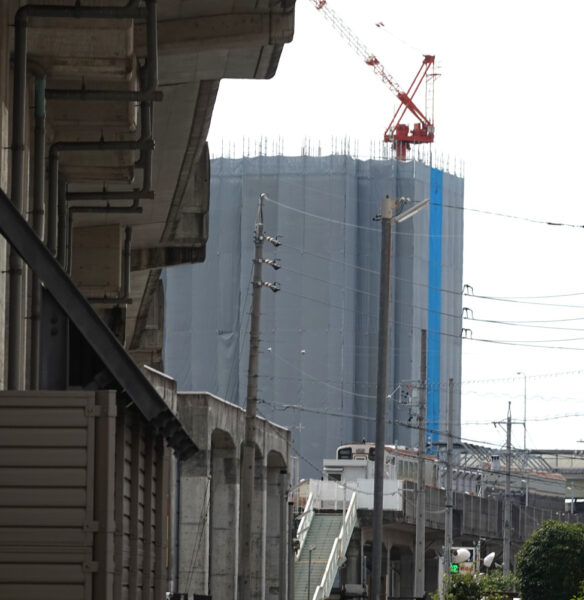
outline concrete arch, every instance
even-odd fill
[[[211,436],[211,448],[235,449],[235,443],[231,433],[222,429],[217,428],[212,431]]]
[[[268,468],[282,468],[287,469],[288,466],[286,460],[278,450],[270,450],[267,455],[267,464]]]
[[[236,598],[240,590],[238,580],[245,569],[241,560],[242,533],[241,508],[241,469],[246,423],[245,410],[207,393],[178,394],[176,400],[176,408],[189,434],[200,450],[195,456],[180,464],[179,509],[176,513],[181,529],[177,552],[179,563],[177,588],[183,593],[210,594],[215,598]],[[253,549],[254,569],[250,574],[251,598],[268,598],[283,579],[279,571],[281,563],[277,558],[284,549],[279,540],[275,551],[272,545],[273,519],[280,520],[281,500],[288,485],[287,472],[291,443],[290,432],[262,418],[257,418],[254,445],[254,495],[250,521],[253,528],[249,541]],[[269,547],[267,537],[270,532]]]

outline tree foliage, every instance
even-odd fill
[[[584,524],[578,523],[574,524],[555,521],[545,521],[522,546],[516,557],[516,571],[523,600],[571,600],[578,592],[578,586],[584,578]]]
[[[517,578],[513,573],[505,574],[500,570],[491,570],[488,575],[481,576],[479,580],[480,592],[480,596],[481,600],[507,600],[510,592],[514,592],[518,587]]]
[[[513,574],[505,575],[500,571],[493,570],[488,574],[484,574],[478,577],[471,574],[457,575],[450,575],[446,577],[445,582],[445,600],[507,600],[509,592],[513,592],[516,588],[516,579]],[[433,597],[438,599],[438,592]]]
[[[472,574],[465,574],[463,575],[454,575],[448,578],[447,588],[448,592],[444,597],[448,600],[480,600],[480,588],[477,580]]]
[[[571,600],[584,600],[584,580],[580,582],[580,583],[577,594],[572,597]]]

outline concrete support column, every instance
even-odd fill
[[[360,535],[356,535],[354,534],[351,539],[346,553],[347,561],[342,578],[343,583],[356,584],[361,583],[361,572],[362,564]]]
[[[282,523],[282,515],[286,516],[286,512],[282,510],[282,505],[285,500],[284,496],[285,486],[280,467],[267,467],[267,493],[266,506],[267,520],[266,543],[266,564],[265,599],[276,600],[280,597],[280,585],[285,585],[285,571],[281,573],[282,545],[285,549],[287,540],[286,531],[287,526],[286,519]]]
[[[211,524],[210,557],[210,593],[213,598],[235,598],[237,587],[237,558],[239,519],[239,496],[240,492],[239,479],[239,460],[235,457],[235,448],[218,448],[212,450],[211,471],[211,511],[210,516]]]
[[[399,558],[400,555],[399,548],[391,547],[389,551],[389,566],[390,592],[389,597],[395,597],[400,595],[400,588],[401,562]]]
[[[409,596],[413,597],[413,586],[415,571],[414,557],[413,548],[411,548],[406,550],[402,549],[401,556],[401,561],[400,586],[399,595],[405,597]]]
[[[266,570],[266,532],[268,525],[266,506],[267,500],[267,467],[261,458],[256,458],[255,471],[254,494],[254,501],[251,512],[252,520],[252,536],[251,543],[252,555],[254,558],[251,571],[250,600],[264,600],[264,585]]]
[[[209,518],[211,494],[211,483],[210,450],[201,449],[190,459],[181,462],[180,505],[180,517],[178,587],[180,593],[208,595],[209,585],[209,565],[205,557],[209,556]]]

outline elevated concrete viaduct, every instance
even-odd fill
[[[203,394],[180,398],[162,374],[163,299],[159,275],[164,266],[203,262],[208,235],[209,157],[206,139],[221,78],[272,78],[284,46],[293,38],[294,0],[42,0],[8,0],[0,8],[0,329],[0,462],[0,597],[9,599],[158,598],[173,586],[226,598],[237,596],[237,519],[241,410]],[[266,530],[266,515],[281,511],[281,489],[290,454],[287,432],[263,422],[258,447],[257,548],[263,553],[254,576],[256,598],[279,594],[281,560],[277,529]],[[208,493],[209,520],[190,514],[186,489],[196,497]],[[184,531],[199,527],[204,560],[187,561],[197,543]],[[171,494],[176,499],[176,528],[167,528],[166,505]]]

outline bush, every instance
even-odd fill
[[[509,592],[513,592],[517,587],[517,579],[513,574],[507,575],[503,575],[502,571],[497,571],[493,570],[488,574],[484,574],[477,577],[471,574],[457,575],[449,575],[445,577],[444,582],[445,596],[445,600],[507,600]],[[439,600],[439,595],[436,591],[432,597],[433,600]]]
[[[578,593],[574,596],[573,596],[571,600],[584,600],[584,580],[582,581],[581,581],[578,589]]]
[[[481,599],[488,600],[506,600],[509,596],[509,592],[515,592],[518,586],[516,576],[512,574],[505,575],[501,570],[493,570],[488,574],[480,577],[479,582],[481,595]]]
[[[516,557],[516,571],[523,600],[571,600],[578,592],[578,586],[584,578],[584,525],[580,523],[574,524],[555,521],[545,521],[522,546]]]
[[[479,584],[475,577],[470,574],[466,574],[462,575],[451,575],[445,578],[445,589],[448,592],[444,595],[446,600],[480,600],[481,594]]]

